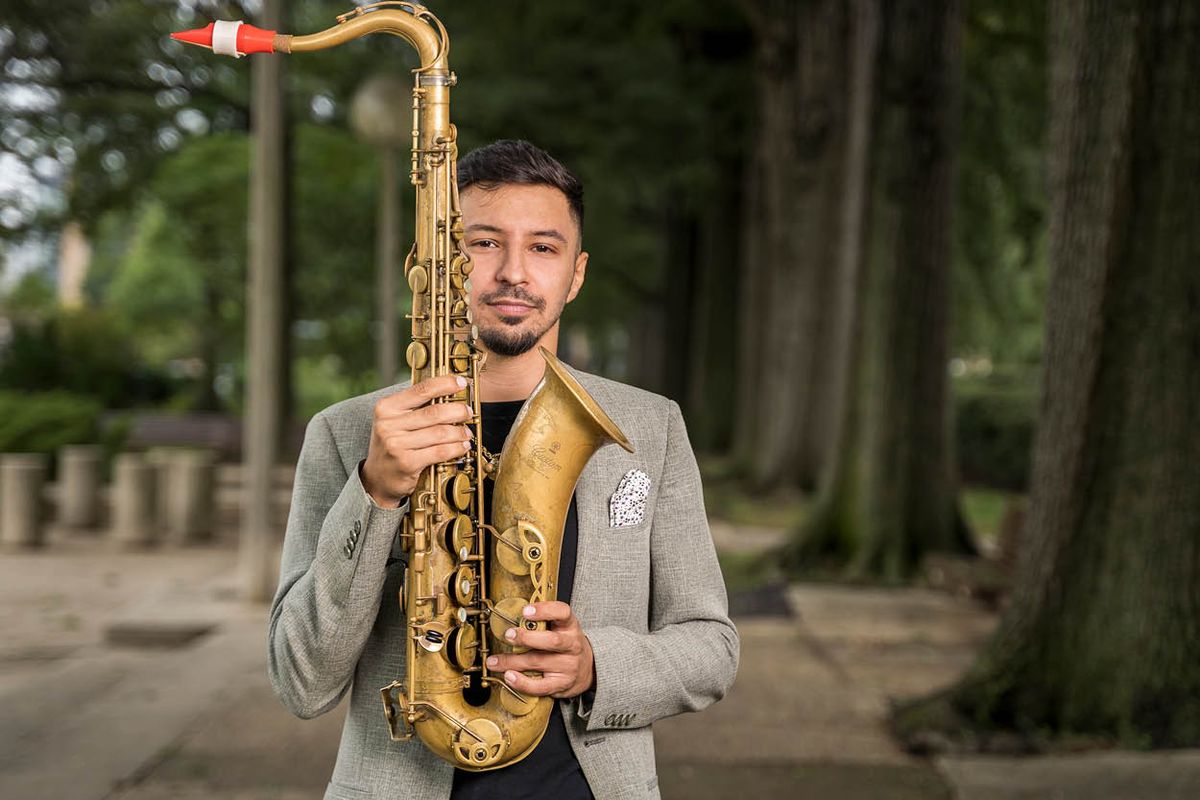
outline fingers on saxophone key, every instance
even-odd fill
[[[581,651],[576,637],[551,630],[543,631],[532,631],[517,629],[515,637],[507,640],[514,645],[540,651],[575,654]]]
[[[403,419],[403,424],[410,429],[445,423],[462,423],[470,419],[472,415],[469,407],[463,403],[447,403],[429,406],[408,412]]]
[[[455,394],[467,385],[468,381],[461,376],[446,375],[428,379],[408,388],[380,399],[375,405],[375,415],[377,419],[397,416],[429,404],[434,399]]]
[[[427,379],[411,387],[401,394],[409,395],[416,402],[414,406],[426,403],[438,397],[455,394],[468,385],[469,381],[462,376],[444,375]]]
[[[405,432],[394,437],[394,440],[389,440],[389,447],[398,450],[415,450],[442,445],[459,445],[461,450],[462,442],[469,442],[471,437],[467,428],[461,425],[441,424]]]
[[[461,459],[470,447],[470,441],[456,441],[451,443],[434,446],[415,451],[415,461],[425,467],[438,463]]]
[[[524,617],[531,620],[547,621],[553,623],[569,623],[573,616],[573,612],[570,605],[561,601],[542,601],[525,606],[522,612]]]

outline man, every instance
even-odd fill
[[[495,656],[489,667],[521,692],[558,698],[542,743],[523,761],[483,774],[456,770],[418,742],[392,743],[382,713],[378,689],[405,674],[405,619],[397,604],[404,568],[393,555],[396,533],[420,471],[431,464],[457,458],[470,446],[465,403],[428,404],[431,399],[459,391],[458,378],[449,376],[393,387],[336,404],[311,419],[298,465],[282,560],[280,587],[272,604],[269,653],[271,682],[284,705],[306,719],[330,710],[349,689],[352,698],[327,798],[553,798],[560,800],[658,797],[650,723],[665,716],[701,709],[723,696],[735,674],[740,642],[728,616],[725,592],[706,521],[698,472],[678,407],[668,399],[584,373],[573,373],[629,438],[636,453],[609,446],[598,451],[581,475],[564,530],[557,601],[539,603],[525,615],[547,623],[547,631],[513,630],[514,641],[531,649],[524,654]],[[499,141],[462,159],[458,170],[467,249],[474,263],[471,291],[472,312],[488,357],[479,379],[485,446],[497,453],[518,410],[545,372],[538,345],[556,351],[560,314],[583,285],[589,255],[582,250],[583,190],[575,177],[549,155],[524,141]]]

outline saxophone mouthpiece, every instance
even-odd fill
[[[274,40],[277,32],[258,28],[240,21],[229,21],[219,20],[203,28],[171,33],[171,38],[211,49],[214,53],[239,57],[251,53],[274,52]]]

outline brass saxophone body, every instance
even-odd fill
[[[554,700],[519,694],[485,666],[488,654],[520,652],[502,636],[508,627],[543,628],[545,623],[526,620],[520,612],[528,603],[556,599],[562,530],[576,481],[596,449],[611,442],[633,450],[623,434],[567,370],[544,348],[547,371],[514,423],[494,478],[491,524],[485,514],[483,482],[494,469],[482,445],[478,379],[484,356],[476,341],[469,299],[471,262],[465,251],[456,177],[456,130],[449,118],[449,93],[456,80],[448,65],[449,41],[443,24],[423,6],[403,1],[362,7],[339,17],[336,26],[311,35],[292,36],[249,29],[276,52],[298,53],[326,49],[377,31],[401,36],[419,52],[420,66],[414,70],[411,181],[416,191],[415,241],[403,269],[412,294],[412,340],[405,352],[414,384],[433,376],[456,374],[471,379],[460,393],[434,402],[466,402],[473,410],[474,441],[464,460],[433,465],[420,475],[399,534],[407,559],[401,602],[406,618],[406,675],[380,690],[391,738],[400,741],[417,736],[438,756],[464,770],[485,771],[515,763],[531,753],[544,734]]]

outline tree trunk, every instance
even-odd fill
[[[950,454],[946,374],[951,246],[950,231],[955,140],[961,82],[961,1],[885,0],[877,5],[881,33],[873,83],[860,320],[849,382],[851,403],[842,403],[847,419],[829,427],[841,432],[842,446],[814,512],[785,557],[792,567],[807,568],[815,558],[827,559],[836,568],[897,582],[909,577],[925,552],[969,547],[955,523],[955,484]],[[869,37],[858,35],[855,46],[869,45]],[[874,13],[869,2],[860,25]],[[837,339],[845,346],[844,330]]]
[[[683,405],[693,447],[702,452],[726,451],[732,438],[736,379],[730,371],[736,356],[738,315],[739,307],[730,301],[735,285],[735,266],[739,253],[736,213],[741,201],[739,185],[743,168],[735,160],[720,167],[716,189],[703,210],[698,232],[695,259],[695,277],[691,311],[692,325],[688,348],[689,363],[687,393]]]
[[[823,419],[829,393],[828,335],[833,325],[830,296],[834,283],[845,133],[847,20],[843,1],[824,0],[809,3],[760,3],[752,6],[758,46],[757,63],[760,119],[753,153],[755,226],[756,247],[747,251],[743,271],[754,306],[744,305],[747,323],[755,327],[747,344],[758,363],[754,382],[745,388],[739,408],[739,453],[753,485],[763,490],[782,485],[812,486],[828,448]]]
[[[663,292],[663,308],[665,319],[663,331],[664,340],[660,355],[662,360],[654,369],[661,377],[661,391],[667,396],[682,402],[686,398],[690,370],[689,347],[694,341],[695,317],[693,313],[696,283],[700,267],[697,254],[697,220],[687,203],[669,199],[666,209],[664,223],[665,228],[667,275]]]
[[[950,700],[963,719],[996,727],[1110,737],[1134,746],[1197,746],[1200,742],[1200,370],[1200,96],[1200,6],[1186,0],[1057,1],[1050,12],[1052,66],[1050,281],[1046,320],[1043,410],[1035,446],[1032,491],[1017,591],[996,637]]]

